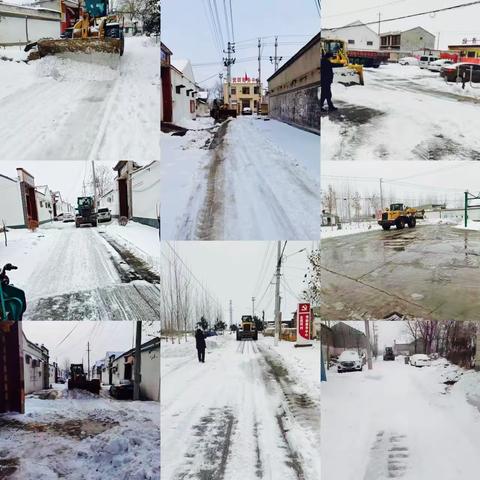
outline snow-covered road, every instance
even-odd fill
[[[54,385],[54,389],[43,392],[49,396],[31,395],[26,398],[25,415],[9,414],[0,416],[0,477],[12,480],[55,480],[61,478],[76,480],[129,479],[136,480],[158,480],[160,476],[160,419],[158,402],[144,402],[118,401],[111,398],[104,392],[99,396],[78,390],[67,391],[64,385]]]
[[[109,160],[116,161],[120,158],[131,159],[159,159],[159,83],[159,45],[145,37],[130,37],[126,39],[124,56],[114,63],[108,58],[108,65],[103,57],[81,54],[71,58],[46,57],[28,64],[0,60],[0,139],[0,160]],[[8,57],[8,51],[3,54]]]
[[[318,136],[274,120],[267,121],[263,118],[241,116],[222,125],[215,135],[214,144],[205,149],[205,144],[209,139],[209,132],[190,132],[183,138],[164,136],[162,140],[162,162],[163,173],[162,196],[162,236],[166,239],[236,240],[247,239],[264,240],[281,238],[286,239],[317,239],[319,235],[320,202],[319,183],[319,162],[320,152]]]
[[[234,336],[228,335],[207,339],[206,364],[197,363],[194,340],[179,345],[163,343],[161,356],[162,386],[161,413],[162,445],[161,449],[162,477],[167,480],[211,478],[222,480],[266,479],[271,480],[315,480],[319,478],[320,466],[320,393],[319,378],[304,372],[319,372],[319,351],[317,346],[310,350],[296,351],[291,343],[282,345],[283,349],[275,349],[269,339],[260,338],[258,342],[248,341],[236,342]],[[303,372],[302,378],[294,377],[294,373]]]
[[[478,454],[478,437],[480,430],[480,406],[479,397],[480,374],[473,371],[464,371],[441,360],[434,362],[431,367],[417,368],[404,364],[404,357],[397,357],[396,362],[375,361],[373,371],[353,372],[339,374],[333,369],[327,372],[327,383],[322,383],[321,396],[322,425],[321,429],[322,441],[322,478],[335,478],[345,480],[387,480],[393,478],[408,480],[428,479],[445,480],[477,477],[480,466],[480,458]],[[460,379],[451,387],[442,382]]]
[[[480,113],[478,101],[472,90],[465,92],[455,84],[448,84],[435,73],[422,70],[415,66],[383,65],[378,69],[366,69],[365,74],[365,85],[347,87],[334,83],[333,90],[334,99],[339,111],[322,116],[322,160],[480,160],[480,139],[475,132]]]
[[[24,320],[140,320],[157,319],[159,314],[159,293],[158,286],[159,278],[150,266],[135,256],[135,252],[121,244],[122,239],[114,235],[114,230],[104,226],[93,228],[86,227],[77,229],[74,223],[64,224],[56,222],[42,227],[35,232],[20,230],[11,230],[8,235],[8,246],[0,249],[1,255],[0,264],[11,263],[18,266],[18,270],[11,272],[10,279],[12,283],[25,291],[27,302],[27,310],[24,316]]]

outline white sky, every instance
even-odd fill
[[[134,346],[135,322],[123,321],[82,321],[78,322],[68,321],[22,321],[23,330],[28,340],[39,345],[44,344],[49,351],[51,362],[56,361],[62,368],[64,360],[68,359],[72,363],[81,363],[83,358],[84,367],[87,368],[87,342],[90,342],[90,360],[92,365],[96,360],[104,359],[106,351],[117,351],[122,352],[127,351]],[[143,321],[142,344],[154,337],[159,335],[159,322],[148,325]],[[72,333],[62,342],[62,341],[71,331]]]
[[[364,22],[377,21],[379,13],[385,19],[467,3],[467,0],[364,0],[360,2],[355,2],[351,0],[322,0],[322,27],[327,28],[339,27],[357,20]],[[480,37],[480,4],[434,15],[428,15],[381,24],[381,32],[397,30],[406,30],[417,26],[421,26],[436,36],[440,33],[440,49],[446,49],[451,44],[458,44],[465,38]],[[374,31],[378,32],[378,24],[370,26]]]
[[[294,54],[311,38],[320,31],[320,19],[313,0],[303,0],[294,2],[290,0],[232,0],[234,27],[234,35],[237,46],[236,56],[237,62],[232,68],[232,76],[241,76],[246,75],[257,79],[258,61],[257,37],[279,36],[279,42],[296,42],[298,45],[279,45],[278,55],[285,58]],[[224,68],[220,62],[223,55],[214,42],[212,30],[206,13],[208,0],[162,0],[162,41],[173,53],[173,57],[179,59],[190,59],[193,64],[198,63],[219,62],[215,65],[194,67],[195,81],[200,82],[213,75],[216,77],[200,85],[207,88],[218,80],[218,75]],[[227,41],[226,24],[222,0],[215,0],[223,33],[225,50]],[[262,61],[262,83],[266,87],[266,80],[273,72],[273,67],[268,58]],[[263,41],[270,44],[264,47],[262,57],[274,56],[273,37]],[[253,61],[241,61],[250,57],[256,57]]]
[[[233,301],[233,320],[236,324],[242,314],[250,314],[252,310],[251,296],[257,297],[255,313],[261,317],[261,311],[265,308],[265,320],[272,320],[274,309],[274,286],[270,286],[261,302],[261,298],[274,274],[276,263],[277,242],[251,242],[247,241],[235,242],[226,241],[222,242],[195,242],[191,241],[171,243],[179,255],[198,279],[221,304],[224,311],[224,320],[229,324],[229,299]],[[303,280],[308,262],[306,252],[301,252],[286,258],[282,271],[287,284],[296,295],[294,296],[284,284],[281,288],[283,318],[289,321],[291,312],[296,311],[298,300],[298,295],[303,289]],[[305,248],[309,251],[316,245],[311,242],[288,242],[285,251],[286,257]],[[171,255],[169,247],[162,241],[162,261],[166,261],[164,256]],[[269,252],[263,269],[262,270],[263,258]]]
[[[76,198],[82,194],[82,186],[84,181],[88,184],[91,178],[91,161],[2,161],[0,164],[0,173],[14,179],[17,179],[17,173],[16,168],[23,168],[33,176],[37,186],[44,185],[48,185],[51,190],[56,191],[60,191],[63,199],[74,205],[76,204]],[[96,165],[105,165],[111,169],[118,162],[96,162]],[[147,162],[136,162],[140,164]]]
[[[466,188],[473,193],[480,193],[480,166],[479,162],[463,161],[449,161],[439,162],[417,161],[395,161],[381,162],[375,161],[369,162],[331,161],[321,163],[321,175],[322,189],[326,189],[329,184],[338,185],[349,183],[361,193],[379,189],[379,178],[383,178],[384,182],[383,187],[385,192],[389,190],[393,192],[407,196],[423,193],[439,192],[444,193],[451,199],[461,198]]]

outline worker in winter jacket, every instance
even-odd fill
[[[333,111],[337,110],[332,101],[332,97],[331,86],[333,82],[334,75],[333,68],[331,61],[332,55],[330,52],[326,52],[322,57],[321,62],[321,110],[325,111],[323,107],[326,100],[327,102],[329,111]]]
[[[205,363],[205,355],[206,345],[204,333],[202,329],[198,328],[196,331],[195,336],[196,342],[196,346],[198,357],[199,362],[204,363]]]

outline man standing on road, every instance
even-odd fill
[[[338,109],[333,105],[332,101],[332,97],[331,86],[332,85],[334,76],[333,67],[329,59],[332,58],[332,54],[329,52],[327,52],[322,56],[321,63],[321,111],[326,111],[323,107],[326,100],[327,102],[329,111],[334,111]]]
[[[205,355],[206,345],[204,333],[202,329],[198,328],[195,334],[196,344],[196,346],[198,357],[199,362],[204,363],[205,363]]]

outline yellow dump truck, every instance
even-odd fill
[[[402,229],[406,226],[413,229],[416,225],[416,221],[417,209],[404,206],[402,203],[396,203],[389,206],[391,207],[384,210],[381,215],[381,219],[378,220],[378,224],[385,230],[389,230],[393,225],[398,229]]]

